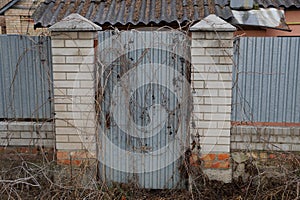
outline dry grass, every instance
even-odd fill
[[[39,199],[119,199],[123,200],[128,199],[152,199],[156,200],[179,199],[300,199],[300,167],[298,158],[293,154],[284,157],[278,156],[273,162],[271,166],[268,166],[264,163],[259,163],[255,160],[248,161],[246,164],[246,172],[250,175],[246,180],[238,179],[229,184],[225,184],[217,181],[210,181],[199,169],[194,179],[192,192],[185,190],[151,190],[139,189],[135,184],[115,184],[109,187],[100,181],[93,182],[93,184],[88,186],[80,184],[80,182],[74,180],[74,173],[72,178],[67,170],[65,174],[61,173],[64,169],[60,166],[56,165],[54,161],[48,162],[42,159],[28,160],[14,160],[7,158],[1,160],[0,169],[0,193],[1,199],[20,199],[24,200]]]

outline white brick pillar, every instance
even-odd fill
[[[95,140],[96,136],[96,126],[95,95],[95,47],[97,43],[97,33],[101,28],[85,18],[77,14],[72,14],[50,27],[52,42],[53,70],[54,82],[53,81],[54,89],[55,121],[56,129],[56,146],[58,163],[65,164],[73,164],[77,165],[81,164],[83,160],[90,157],[95,158],[96,146]]]
[[[225,182],[230,182],[232,174],[230,163],[230,132],[231,100],[232,76],[232,68],[233,62],[232,58],[233,48],[233,33],[237,29],[215,15],[209,15],[198,23],[191,27],[192,37],[191,57],[192,69],[191,79],[194,108],[192,117],[191,136],[193,141],[201,147],[200,152],[194,150],[194,154],[200,154],[203,171],[212,179],[221,180]]]

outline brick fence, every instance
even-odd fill
[[[57,23],[50,28],[52,39],[53,68],[54,72],[54,100],[56,116],[56,140],[57,158],[59,163],[80,165],[87,159],[96,158],[96,137],[97,133],[95,103],[95,75],[94,56],[96,53],[94,48],[97,44],[96,31],[100,30],[101,28],[77,14],[73,14],[61,21]],[[229,161],[230,145],[230,121],[231,99],[231,83],[233,42],[232,42],[234,27],[214,15],[211,15],[192,27],[192,78],[194,107],[191,133],[192,139],[191,143],[196,142],[201,148],[201,152],[193,150],[192,158],[199,159],[201,158],[204,162],[203,166],[209,177],[227,182],[231,181],[231,170]]]
[[[59,163],[71,164],[80,164],[85,158],[96,158],[95,138],[97,133],[96,124],[95,99],[94,98],[95,90],[93,73],[94,69],[94,59],[95,51],[94,47],[97,43],[96,31],[102,29],[79,15],[70,15],[69,17],[54,25],[50,29],[52,36],[54,81],[54,98],[56,117],[56,140],[57,158]],[[201,147],[201,152],[194,151],[192,156],[201,157],[204,162],[204,167],[205,171],[210,177],[228,182],[231,182],[231,170],[229,162],[230,144],[231,83],[233,42],[232,42],[234,27],[214,15],[213,14],[192,27],[192,62],[193,66],[192,71],[192,80],[194,107],[192,126],[192,141],[197,142]]]
[[[192,44],[191,49],[191,62],[192,66],[191,77],[191,83],[193,99],[193,109],[190,127],[191,145],[192,154],[189,160],[191,165],[201,165],[204,172],[212,179],[228,182],[232,181],[232,160],[231,151],[252,150],[268,151],[269,150],[300,151],[300,127],[294,127],[285,128],[281,127],[231,126],[230,117],[231,117],[233,36],[235,28],[214,15],[210,15],[198,23],[191,27]],[[75,165],[79,166],[93,159],[97,163],[97,151],[96,146],[97,132],[97,119],[95,94],[96,94],[95,86],[97,77],[95,66],[96,47],[98,43],[97,33],[101,28],[79,15],[73,14],[57,23],[50,28],[52,40],[52,51],[55,119],[55,126],[50,122],[43,123],[35,122],[0,122],[0,146],[19,146],[16,151],[26,152],[25,146],[54,149],[54,146],[58,164]],[[260,153],[264,157],[274,157],[273,154]]]
[[[21,158],[24,159],[29,158],[42,159],[46,158],[49,160],[53,160],[54,158],[55,137],[54,126],[54,122],[30,122],[8,121],[0,122],[0,159],[7,158],[12,160]]]
[[[232,150],[263,151],[300,151],[300,127],[275,127],[253,126],[233,126],[231,129],[231,148]]]
[[[54,99],[56,119],[56,146],[58,162],[68,164],[70,163],[80,165],[84,159],[96,158],[96,122],[95,99],[95,78],[94,59],[95,51],[94,47],[97,42],[97,31],[102,29],[78,14],[73,14],[52,26],[50,29],[52,37],[53,74],[54,80]]]
[[[192,66],[192,88],[194,109],[192,118],[191,131],[192,143],[200,145],[202,151],[194,150],[193,154],[198,154],[202,161],[205,173],[211,178],[227,182],[231,182],[232,171],[230,167],[230,131],[231,101],[232,73],[232,68],[233,62],[232,58],[233,52],[233,34],[236,28],[214,15],[210,15],[191,27],[192,35],[191,60]]]
[[[23,147],[30,146],[36,146],[49,148],[53,148],[55,142],[54,137],[54,124],[50,122],[43,122],[45,123],[39,122],[0,122],[0,146],[25,146]]]

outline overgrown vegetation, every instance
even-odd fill
[[[2,158],[0,166],[0,193],[1,199],[16,199],[20,200],[43,199],[119,199],[123,200],[128,199],[158,199],[162,200],[171,199],[300,199],[300,170],[299,157],[294,154],[288,154],[276,153],[276,158],[272,159],[272,162],[268,162],[269,166],[264,162],[260,162],[253,158],[247,161],[246,166],[246,173],[250,175],[244,180],[241,177],[228,184],[216,181],[211,181],[202,173],[200,168],[189,171],[194,173],[191,190],[150,190],[140,189],[134,183],[128,184],[116,184],[109,186],[100,181],[92,181],[88,184],[82,184],[81,179],[75,180],[77,175],[82,175],[86,171],[84,167],[78,168],[76,172],[69,165],[68,170],[63,170],[64,167],[56,165],[55,161],[47,162],[46,160],[38,159],[23,160],[21,156],[20,159]]]

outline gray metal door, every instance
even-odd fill
[[[99,108],[99,144],[100,176],[105,182],[131,183],[143,188],[161,189],[166,188],[186,188],[186,178],[182,169],[184,169],[183,156],[187,146],[188,134],[190,89],[188,80],[189,68],[190,42],[183,33],[176,31],[165,31],[161,32],[145,31],[135,31],[111,32],[99,32],[98,60],[99,68],[99,92],[98,96]]]

